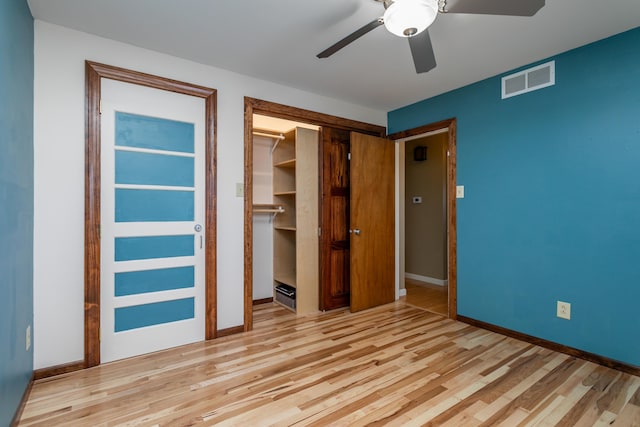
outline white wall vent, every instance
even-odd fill
[[[555,61],[552,61],[506,76],[502,78],[502,99],[507,98],[554,85],[555,83]]]

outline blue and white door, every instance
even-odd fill
[[[101,325],[100,350],[102,363],[204,340],[205,326],[205,275],[204,184],[205,108],[204,99],[102,78],[101,86],[101,293],[100,311]]]

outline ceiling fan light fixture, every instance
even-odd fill
[[[420,33],[429,27],[434,21],[438,12],[438,0],[396,0],[386,8],[384,15],[384,24],[388,31],[400,37],[411,37]]]

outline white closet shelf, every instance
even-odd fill
[[[284,273],[280,273],[274,274],[274,280],[280,283],[289,285],[295,288],[296,286],[296,277],[295,272],[286,272]]]
[[[273,195],[276,196],[291,195],[295,195],[296,193],[295,189],[290,191],[286,191],[274,192]]]
[[[296,163],[296,159],[294,158],[295,159],[291,159],[283,161],[276,163],[273,165],[274,167],[287,168],[295,168]]]
[[[285,210],[282,205],[268,204],[254,204],[253,207],[253,212],[256,213],[283,213],[286,211]]]

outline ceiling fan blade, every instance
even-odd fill
[[[415,36],[408,38],[409,43],[416,71],[416,73],[425,73],[436,67],[436,62],[434,53],[428,30],[424,30],[424,31]]]
[[[545,4],[545,0],[446,0],[445,10],[449,13],[487,14],[496,15],[523,16],[534,16]]]
[[[317,55],[317,58],[327,58],[367,33],[380,26],[384,24],[382,18],[378,18],[362,27],[349,35],[328,48]]]

